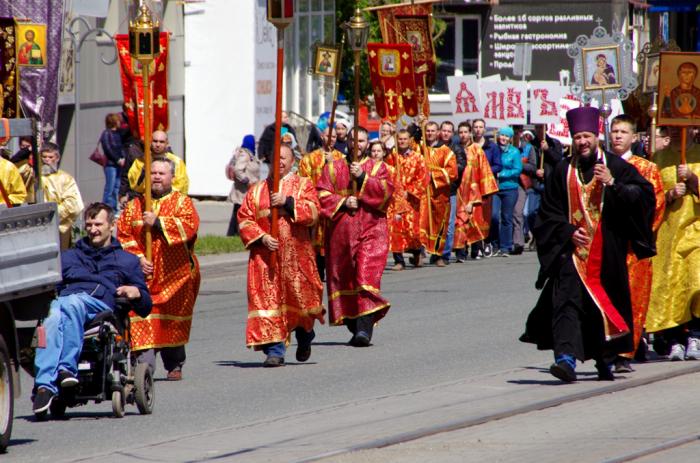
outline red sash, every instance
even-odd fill
[[[567,176],[569,215],[569,222],[578,227],[586,228],[589,236],[593,237],[588,246],[576,246],[573,256],[573,260],[577,271],[589,294],[599,309],[603,318],[606,340],[610,340],[627,334],[630,330],[627,324],[613,304],[606,292],[600,279],[601,275],[603,244],[602,228],[600,223],[603,209],[604,185],[594,178],[586,185],[579,177],[575,160],[568,168]],[[600,153],[600,159],[605,163],[605,157]]]

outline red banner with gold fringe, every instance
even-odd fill
[[[378,114],[383,118],[395,121],[404,114],[413,117],[418,114],[417,94],[413,69],[414,69],[410,44],[403,44],[368,43],[368,56],[370,75]]]
[[[419,109],[422,114],[428,115],[430,111],[426,90],[434,84],[436,75],[436,62],[435,51],[431,33],[432,29],[432,2],[417,4],[410,4],[406,3],[394,6],[387,6],[368,8],[377,12],[383,43],[406,43],[411,46],[413,57],[415,84],[418,93]]]
[[[135,137],[143,139],[144,115],[143,90],[143,81],[141,63],[132,59],[129,53],[129,42],[127,34],[118,34],[116,38],[120,64],[120,70],[123,95],[130,126]],[[169,126],[169,113],[167,83],[167,61],[169,38],[169,32],[160,32],[160,54],[149,66],[149,70],[152,100],[151,105],[152,124],[153,130],[167,131]]]

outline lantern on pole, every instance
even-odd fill
[[[275,116],[275,135],[272,165],[272,187],[270,193],[275,193],[279,191],[280,173],[280,156],[281,142],[283,79],[284,59],[284,29],[293,22],[294,4],[294,0],[267,0],[267,20],[273,24],[277,31],[276,97]],[[274,239],[278,238],[278,209],[274,206],[271,210],[271,234]],[[276,259],[272,259],[273,264]]]
[[[369,29],[369,23],[365,20],[359,7],[355,9],[355,14],[349,21],[344,24],[347,40],[354,54],[354,103],[353,158],[353,162],[357,162],[359,157],[358,135],[360,94],[360,60],[362,51],[366,48],[368,39]],[[357,186],[357,182],[353,182],[353,192],[356,193]]]
[[[139,13],[136,19],[129,23],[129,51],[132,58],[140,63],[143,86],[143,109],[144,131],[143,135],[144,149],[144,185],[145,211],[152,212],[151,175],[151,140],[152,136],[151,123],[151,107],[152,101],[150,87],[150,65],[160,53],[159,22],[153,20],[151,13],[147,6],[142,3],[139,9]],[[152,261],[152,236],[150,227],[146,225],[146,259]]]

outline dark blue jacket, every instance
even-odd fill
[[[140,316],[145,317],[151,312],[152,301],[146,285],[144,275],[140,267],[138,258],[134,255],[124,251],[118,241],[113,237],[109,246],[102,248],[95,248],[89,242],[87,237],[77,242],[76,247],[63,252],[61,256],[63,281],[57,287],[60,296],[64,296],[84,292],[101,301],[114,310],[115,306],[116,289],[120,286],[128,285],[137,287],[142,295],[139,299],[131,301],[131,308]]]
[[[488,139],[486,139],[482,148],[486,156],[494,176],[499,173],[502,169],[501,155],[501,151],[498,145],[492,141]]]
[[[108,159],[107,166],[116,167],[120,159],[124,157],[122,141],[122,138],[118,131],[106,129],[101,133],[100,141],[103,152]]]

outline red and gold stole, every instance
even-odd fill
[[[630,330],[625,321],[613,304],[606,292],[601,281],[601,272],[603,252],[603,240],[601,222],[602,213],[604,205],[604,185],[594,178],[588,183],[584,183],[576,160],[568,167],[567,178],[567,184],[569,215],[569,221],[578,228],[585,228],[592,239],[587,246],[576,246],[573,256],[574,264],[579,275],[590,296],[600,311],[603,318],[606,340],[610,340],[627,334]],[[605,155],[599,151],[598,162],[606,163]]]

